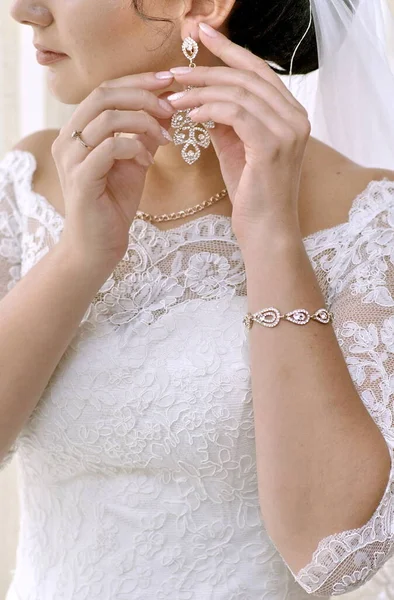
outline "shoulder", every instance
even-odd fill
[[[306,156],[305,171],[301,182],[300,195],[300,225],[305,235],[309,235],[315,232],[333,227],[348,221],[350,211],[357,197],[367,190],[370,183],[374,181],[382,181],[386,178],[394,182],[394,171],[386,169],[364,167],[352,161],[332,148],[316,140],[313,140],[310,153]]]
[[[0,162],[0,180],[11,182],[16,185],[19,183],[24,184],[28,181],[31,183],[37,170],[42,168],[51,161],[51,145],[58,134],[58,130],[49,129],[35,132],[23,138],[7,151],[5,153]]]
[[[28,152],[34,156],[35,162],[34,169],[32,165],[33,160],[29,160],[29,165],[31,184],[35,191],[45,193],[48,181],[57,180],[57,172],[55,163],[52,154],[52,146],[55,140],[58,136],[60,130],[56,129],[47,129],[37,131],[21,139],[12,149]]]
[[[37,131],[23,138],[13,146],[12,150],[30,151],[37,159],[42,155],[47,155],[48,152],[51,152],[51,148],[53,143],[59,134],[59,129],[46,129]]]
[[[389,179],[389,181],[393,181],[394,183],[394,171],[385,169],[376,169],[374,170],[375,174],[373,179],[379,181],[385,178]]]

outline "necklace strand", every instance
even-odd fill
[[[160,222],[180,219],[196,213],[208,207],[224,198],[228,193],[226,188],[220,192],[216,194],[209,199],[204,201],[201,203],[189,208],[173,213],[166,214],[160,215],[152,215],[148,213],[141,211],[137,211],[136,215],[134,219],[141,219],[146,220],[152,222]]]

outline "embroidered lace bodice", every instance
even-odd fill
[[[335,533],[320,541],[309,564],[294,574],[268,536],[259,508],[248,335],[242,320],[247,311],[245,269],[229,216],[205,215],[165,232],[142,220],[132,222],[127,253],[93,299],[35,409],[3,464],[15,453],[18,470],[21,516],[16,568],[6,600],[302,600],[313,594],[320,596],[340,595],[365,585],[394,554],[394,466],[383,497],[370,520],[360,529]],[[380,429],[394,457],[394,180],[373,181],[354,201],[347,222],[304,238],[304,243],[335,323],[335,332],[360,397]],[[33,154],[13,149],[0,161],[0,280],[2,297],[58,242],[64,220],[43,196],[33,192],[32,179],[37,165]]]

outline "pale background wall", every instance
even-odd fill
[[[0,5],[0,157],[21,138],[34,131],[46,128],[60,127],[70,118],[74,107],[61,104],[47,93],[45,82],[45,68],[36,63],[34,49],[31,44],[33,34],[29,28],[20,26],[9,17],[10,0],[1,0]],[[14,567],[18,532],[18,504],[15,463],[11,463],[0,475],[0,598],[4,599]],[[391,560],[375,578],[360,590],[345,596],[357,600],[394,600],[394,560]],[[394,64],[394,36],[389,42],[390,57]],[[391,8],[394,12],[394,0],[388,0]]]

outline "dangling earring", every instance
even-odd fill
[[[182,152],[182,156],[186,163],[191,165],[199,159],[201,155],[200,146],[207,149],[212,141],[208,130],[215,128],[215,123],[211,120],[204,123],[197,123],[188,117],[188,115],[192,108],[188,109],[178,111],[172,116],[171,125],[175,130],[173,137],[174,145],[184,145]],[[188,60],[190,68],[195,68],[196,64],[193,62],[198,53],[199,49],[197,42],[190,36],[183,41],[182,48],[183,53]],[[186,91],[193,89],[194,86],[187,86]]]

